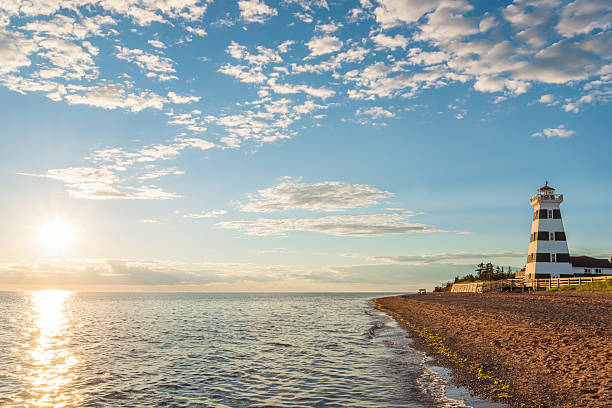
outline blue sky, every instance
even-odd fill
[[[524,265],[531,219],[530,196],[547,180],[566,196],[562,207],[569,246],[574,254],[611,256],[610,100],[612,96],[612,6],[606,0],[489,2],[392,0],[348,2],[293,0],[220,2],[195,0],[13,1],[0,3],[0,185],[4,192],[0,205],[0,286],[4,288],[59,287],[82,289],[197,290],[226,291],[415,290],[470,271],[481,260],[517,267]]]

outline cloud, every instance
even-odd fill
[[[69,41],[55,38],[50,38],[39,42],[42,48],[39,54],[42,57],[48,59],[51,64],[63,70],[62,75],[70,78],[81,79],[86,76],[93,79],[97,77],[98,71],[93,59],[92,54],[97,54],[97,48],[90,46],[88,50]]]
[[[229,221],[216,224],[220,228],[242,231],[247,235],[262,236],[287,236],[289,232],[298,231],[317,232],[329,235],[338,236],[369,237],[388,235],[441,232],[448,232],[426,225],[407,222],[415,214],[403,213],[401,214],[382,214],[329,216],[320,218],[299,218],[269,219],[261,218],[250,221]]]
[[[396,34],[395,36],[388,36],[382,33],[380,33],[370,38],[381,48],[395,49],[396,48],[406,48],[409,41],[407,38],[400,34]]]
[[[306,58],[312,58],[318,56],[327,54],[338,51],[342,48],[343,42],[338,38],[334,36],[325,36],[321,37],[314,37],[305,44],[310,50],[310,55]]]
[[[280,63],[283,61],[278,52],[273,49],[260,46],[256,46],[257,53],[255,54],[248,52],[247,47],[239,44],[234,41],[229,45],[225,51],[235,59],[243,60],[252,65],[259,66],[264,66],[273,63]],[[278,47],[282,50],[285,50],[291,43],[285,42]]]
[[[200,213],[194,213],[186,214],[182,217],[187,218],[195,219],[210,218],[217,218],[222,215],[226,214],[228,212],[225,210],[213,210],[208,212]]]
[[[559,33],[565,37],[571,37],[580,34],[588,34],[597,29],[606,30],[612,28],[612,5],[609,1],[603,0],[577,0],[563,7],[561,14],[561,18],[555,28]]]
[[[89,17],[85,17],[78,21],[74,17],[63,15],[56,15],[49,20],[45,20],[31,21],[24,25],[24,30],[28,31],[32,31],[40,35],[42,34],[51,36],[57,38],[69,39],[70,40],[77,39],[82,40],[91,36],[102,36],[106,35],[105,30],[107,30],[109,25],[116,25],[119,23],[109,15],[104,16],[100,15]]]
[[[278,265],[261,265],[242,263],[186,263],[182,262],[117,259],[72,259],[61,262],[13,263],[0,264],[0,284],[11,284],[29,288],[50,286],[61,287],[87,286],[92,287],[102,286],[119,287],[123,286],[149,288],[172,286],[189,290],[190,287],[212,284],[258,282],[276,282],[298,276],[299,269]]]
[[[145,71],[148,71],[147,76],[156,77],[163,80],[167,78],[170,79],[178,79],[177,77],[170,75],[161,76],[159,73],[167,74],[176,72],[173,66],[175,62],[169,58],[153,54],[147,53],[139,49],[130,49],[125,47],[115,46],[118,51],[117,58],[131,62],[135,64]]]
[[[551,94],[543,94],[538,100],[539,103],[541,103],[549,105],[556,103],[555,96]]]
[[[60,181],[66,185],[66,191],[73,197],[77,198],[99,200],[118,199],[161,200],[179,198],[179,194],[168,192],[155,185],[144,185],[143,182],[172,174],[180,175],[185,173],[175,167],[163,168],[157,168],[153,162],[169,160],[178,157],[181,151],[187,148],[206,150],[213,148],[215,144],[204,139],[192,137],[175,138],[174,143],[148,145],[134,151],[129,151],[119,148],[107,148],[93,152],[86,160],[90,161],[94,165],[85,167],[74,167],[51,169],[44,173],[18,173],[22,175],[52,179]],[[141,171],[133,175],[129,175],[125,173],[128,167]]]
[[[245,204],[241,204],[241,210],[245,212],[257,212],[264,213],[297,209],[303,209],[311,211],[337,211],[373,205],[384,199],[392,196],[393,194],[368,185],[358,184],[351,184],[332,181],[309,184],[294,182],[285,182],[273,187],[259,190],[254,194],[249,194],[249,201]]]
[[[367,115],[374,119],[387,118],[394,117],[395,114],[383,108],[378,106],[367,108],[359,108],[356,112],[356,116],[362,116]]]
[[[188,32],[201,37],[205,37],[207,34],[207,33],[204,29],[196,27],[187,26],[185,28]]]
[[[369,257],[367,259],[389,263],[412,263],[416,264],[439,263],[448,263],[449,261],[468,260],[479,260],[495,258],[526,258],[526,253],[519,251],[503,251],[499,252],[485,252],[479,253],[461,252],[449,253],[427,254],[408,255],[388,256],[375,256]]]
[[[441,2],[439,6],[431,13],[427,15],[427,21],[419,26],[420,33],[418,33],[414,36],[416,40],[425,41],[430,41],[434,43],[448,43],[479,32],[479,19],[472,17],[464,17],[463,14],[473,10],[473,6],[462,0],[457,0],[450,2]],[[426,5],[431,4],[427,2]]]
[[[531,137],[542,137],[551,138],[551,137],[568,138],[576,133],[574,130],[566,129],[564,125],[560,125],[556,128],[547,128],[539,132],[533,133]]]
[[[22,34],[10,32],[0,29],[0,74],[4,74],[17,71],[22,67],[29,66],[31,63],[28,56],[38,48],[34,42],[27,39]]]
[[[68,193],[73,197],[77,198],[98,200],[115,199],[128,199],[159,200],[172,199],[180,196],[176,194],[167,192],[156,186],[119,187],[115,185],[120,181],[118,176],[111,170],[102,168],[84,167],[71,168],[51,169],[42,174],[18,173],[22,175],[48,178],[58,180],[66,184]]]
[[[63,98],[70,104],[81,104],[108,109],[122,108],[134,112],[138,112],[147,108],[162,109],[167,99],[150,91],[132,92],[128,92],[122,84],[116,84],[108,83],[96,86],[73,88],[77,92],[68,94]]]
[[[387,29],[403,24],[413,23],[420,19],[424,14],[433,10],[440,4],[440,0],[425,1],[415,0],[379,0],[379,6],[375,8],[374,13],[377,22],[380,23],[382,28]]]
[[[147,43],[148,43],[154,47],[157,48],[164,49],[162,48],[167,48],[165,44],[162,42],[158,40],[148,40]]]
[[[319,31],[328,34],[335,32],[341,28],[342,27],[342,23],[336,22],[329,22],[331,23],[323,24],[317,24],[315,28],[315,31]]]
[[[263,1],[257,0],[240,0],[238,3],[240,10],[240,14],[243,20],[247,23],[259,23],[263,24],[267,20],[272,17],[278,14],[277,10],[266,5]]]
[[[174,92],[170,91],[169,93],[168,91],[168,96],[169,100],[173,103],[180,104],[184,104],[193,102],[197,102],[202,98],[195,96],[182,96],[178,95]]]

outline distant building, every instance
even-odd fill
[[[552,278],[575,276],[612,275],[612,260],[594,258],[586,256],[570,256],[560,210],[560,205],[563,201],[563,195],[555,193],[555,189],[549,186],[547,181],[544,187],[538,188],[538,193],[532,197],[530,201],[534,211],[527,261],[524,274],[525,279]]]

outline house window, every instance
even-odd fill
[[[585,268],[584,271],[586,274],[590,274],[591,273],[591,269],[587,268]]]
[[[554,254],[551,254],[551,262],[556,262],[556,254],[552,253]]]
[[[595,273],[597,274],[601,274],[602,273],[602,269],[595,269]]]

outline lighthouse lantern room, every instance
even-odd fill
[[[571,262],[560,210],[560,205],[563,201],[563,194],[555,194],[555,189],[549,186],[547,181],[530,200],[534,210],[525,275],[526,279],[549,278],[556,278],[573,274]]]

